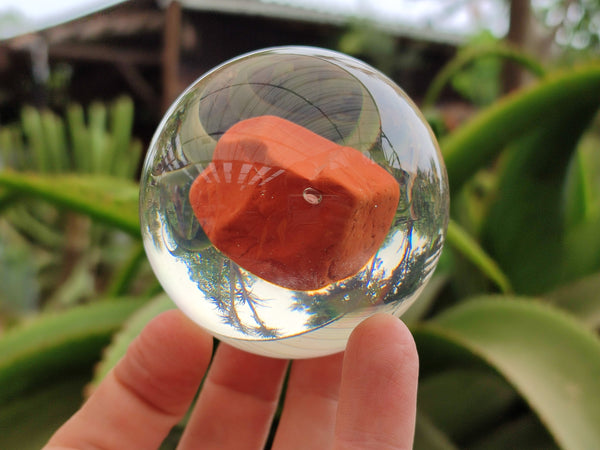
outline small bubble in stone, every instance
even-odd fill
[[[305,201],[312,205],[317,205],[321,203],[322,199],[322,195],[318,190],[309,187],[304,190],[302,195]]]

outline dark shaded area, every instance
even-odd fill
[[[284,45],[308,45],[337,49],[341,37],[357,24],[340,24],[338,18],[323,16],[317,21],[300,15],[293,19],[273,13],[268,15],[242,14],[224,11],[185,9],[174,2],[165,10],[150,0],[141,0],[134,2],[127,2],[74,21],[33,34],[22,36],[0,43],[0,122],[8,123],[18,118],[22,104],[51,108],[59,112],[70,102],[88,103],[98,99],[109,100],[123,94],[131,96],[136,104],[135,134],[145,141],[149,140],[167,105],[194,80],[215,66],[233,57],[260,48]],[[455,52],[453,45],[419,41],[402,36],[398,33],[381,39],[392,39],[394,55],[389,75],[412,97],[418,99],[439,69]],[[354,55],[374,65],[378,65],[377,48],[367,48]]]

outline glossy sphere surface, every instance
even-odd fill
[[[168,295],[192,319],[216,337],[244,350],[273,357],[294,358],[321,356],[343,350],[353,328],[366,317],[380,311],[400,315],[413,303],[435,268],[442,249],[448,217],[448,189],[445,169],[434,136],[413,102],[391,81],[369,65],[337,52],[309,47],[280,47],[253,52],[222,64],[193,83],[168,110],[150,146],[142,172],[140,210],[144,246],[154,271]]]

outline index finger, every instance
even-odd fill
[[[212,351],[212,338],[176,309],[162,314],[151,321],[131,344],[125,356],[109,374],[80,410],[56,432],[47,445],[46,449],[59,448],[97,448],[110,449],[157,448],[170,430],[186,412],[197,390],[209,363]]]

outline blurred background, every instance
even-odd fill
[[[412,328],[422,362],[415,449],[600,448],[600,133],[600,0],[79,0],[0,0],[0,449],[40,448],[56,427],[81,404],[152,316],[173,307],[153,275],[141,245],[138,215],[138,182],[143,155],[166,109],[189,84],[216,65],[248,51],[278,45],[311,45],[341,51],[366,61],[392,78],[420,107],[439,140],[448,171],[451,194],[451,220],[442,259],[426,291],[403,318]],[[162,448],[174,448],[185,420],[169,436]]]
[[[74,101],[86,103],[96,99],[110,99],[124,93],[134,100],[136,107],[136,134],[145,140],[152,131],[165,108],[181,90],[210,68],[241,53],[269,46],[292,44],[314,45],[335,49],[360,57],[391,76],[410,96],[419,101],[435,75],[462,47],[506,40],[546,61],[565,63],[597,52],[600,28],[600,5],[597,1],[521,0],[392,0],[375,2],[364,0],[223,0],[185,0],[177,2],[142,0],[120,2],[92,0],[77,2],[3,1],[0,6],[0,117],[4,123],[14,119],[23,103],[59,109]],[[467,79],[454,80],[460,91],[478,104],[490,102],[503,92],[519,86],[522,81],[517,70],[501,72],[499,61],[485,61],[476,67],[483,74],[475,84]]]

